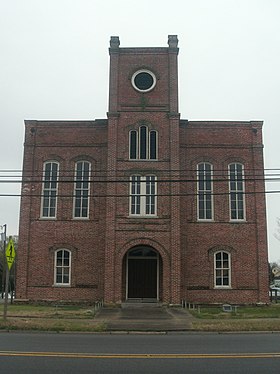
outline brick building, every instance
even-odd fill
[[[183,300],[202,303],[247,303],[268,302],[268,272],[262,136],[262,121],[191,121],[180,119],[178,108],[178,79],[177,68],[178,46],[177,36],[171,34],[168,38],[168,47],[144,48],[120,48],[119,37],[110,37],[110,70],[109,103],[107,119],[83,121],[26,121],[17,275],[16,299],[25,300],[60,300],[93,302],[102,299],[107,303],[119,303],[127,300],[158,301],[170,304],[178,304]]]

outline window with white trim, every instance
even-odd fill
[[[233,220],[245,220],[245,214],[244,181],[244,168],[242,164],[238,163],[233,163],[229,165],[229,187],[230,219]]]
[[[41,216],[45,218],[56,218],[57,201],[58,183],[58,179],[59,163],[54,161],[44,162],[43,179],[42,201],[41,208]]]
[[[198,220],[213,220],[213,186],[212,177],[213,179],[212,165],[209,163],[199,163],[197,166],[197,202]]]
[[[153,130],[150,130],[147,126],[143,125],[136,130],[131,130],[129,134],[129,158],[132,160],[157,160],[157,131]]]
[[[71,253],[69,250],[65,249],[60,249],[55,252],[55,262],[54,281],[55,285],[70,285],[71,281]]]
[[[231,262],[230,253],[223,251],[219,251],[221,252],[216,252],[214,258],[214,268],[215,266],[214,273],[215,278],[214,281],[215,287],[230,287],[231,285],[231,267],[230,260]]]
[[[130,215],[148,216],[152,216],[156,215],[156,192],[157,188],[156,183],[156,176],[152,175],[143,176],[136,175],[131,176],[130,189]]]
[[[86,161],[77,161],[75,167],[75,174],[74,197],[74,218],[89,218],[89,203],[90,181],[90,163]]]

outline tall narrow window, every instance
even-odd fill
[[[75,172],[75,179],[74,202],[74,218],[88,218],[89,214],[89,201],[90,179],[90,163],[86,161],[80,161],[76,163]]]
[[[213,188],[212,177],[213,179],[212,172],[212,165],[209,163],[200,163],[197,167],[197,177],[198,193],[197,197],[198,201],[198,220],[211,220],[213,217]]]
[[[144,176],[135,175],[131,177],[130,195],[130,215],[140,215],[145,216],[147,215],[152,216],[156,215],[156,178],[154,175],[150,175]]]
[[[245,220],[245,212],[244,189],[244,169],[242,164],[237,163],[229,164],[229,181],[230,203],[230,220]]]
[[[148,158],[147,151],[147,133],[148,135],[147,127],[145,126],[141,126],[140,129],[140,145],[139,143],[140,153],[139,158],[142,159],[146,159]]]
[[[141,177],[136,175],[131,177],[131,206],[130,213],[133,215],[140,215],[141,213],[140,209],[141,191]]]
[[[62,250],[57,250],[55,253],[55,285],[70,285],[71,269],[71,253],[70,251],[65,249],[60,249]]]
[[[59,164],[56,162],[47,162],[44,164],[43,179],[42,204],[41,215],[42,217],[51,218],[55,218],[56,216],[57,197],[58,181],[58,174]]]
[[[136,159],[137,157],[138,150],[137,141],[138,136],[137,131],[133,130],[131,131],[130,132],[130,159]]]
[[[150,159],[156,159],[157,157],[157,132],[153,130],[151,130],[149,134],[150,136],[150,145],[149,143],[150,149]]]
[[[155,197],[156,191],[155,176],[151,175],[152,176],[146,176],[146,205],[145,214],[150,215],[155,215],[156,207],[156,195]]]
[[[131,160],[157,160],[157,131],[153,130],[149,130],[148,126],[141,126],[136,130],[131,130],[129,140],[130,141],[129,148],[129,156]]]
[[[215,253],[214,265],[215,267],[214,272],[215,270],[215,279],[214,281],[215,287],[230,287],[231,283],[231,271],[230,258],[230,254],[226,252],[222,251],[220,252]]]

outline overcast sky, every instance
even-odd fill
[[[15,175],[15,173],[4,173],[3,170],[21,171],[22,165],[24,130],[24,119],[85,119],[106,118],[108,99],[109,40],[112,34],[120,37],[121,47],[166,47],[168,34],[177,34],[179,39],[179,98],[181,118],[192,120],[264,120],[265,169],[274,169],[274,175],[280,173],[280,19],[280,0],[274,0],[52,0],[0,0],[0,120],[1,128],[0,159],[1,181],[4,175]],[[269,254],[270,261],[280,260],[280,242],[274,236],[277,230],[277,219],[280,215],[280,193],[267,193],[267,203]],[[0,196],[0,225],[7,223],[9,235],[18,234],[19,198]],[[0,183],[0,194],[20,194],[20,184]],[[280,183],[275,181],[266,184],[267,191],[280,191]]]

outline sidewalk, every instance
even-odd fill
[[[116,307],[112,308],[108,307],[103,308],[98,311],[95,317],[95,322],[100,322],[106,324],[107,331],[140,331],[144,332],[153,331],[187,331],[192,330],[192,318],[193,318],[187,310],[178,307],[154,307],[142,305],[140,306],[136,306]]]

